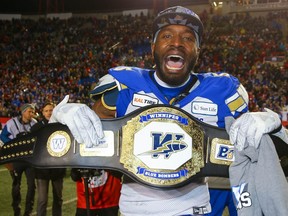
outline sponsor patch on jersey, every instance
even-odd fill
[[[205,115],[216,116],[218,111],[218,105],[211,102],[212,103],[208,102],[207,102],[196,101],[192,102],[192,113],[195,114],[200,114]]]
[[[149,105],[158,104],[159,100],[155,98],[150,97],[150,96],[139,94],[134,94],[133,97],[132,105],[135,106],[139,107],[143,107]]]

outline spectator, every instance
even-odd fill
[[[11,117],[16,116],[22,103],[35,103],[41,108],[47,99],[57,103],[66,91],[70,93],[70,100],[74,102],[79,100],[83,103],[90,104],[88,93],[91,87],[91,83],[82,81],[82,77],[88,77],[98,78],[106,74],[107,69],[118,65],[137,66],[148,68],[153,68],[153,62],[149,42],[151,40],[149,27],[153,17],[141,15],[136,17],[128,16],[109,16],[106,21],[93,17],[82,18],[74,17],[68,20],[52,19],[0,21],[0,39],[2,45],[0,51],[1,60],[0,69],[0,96],[2,100],[0,107],[0,115]],[[270,97],[271,102],[266,105],[273,110],[273,104],[283,100],[279,96],[284,95],[286,99],[285,105],[281,103],[281,108],[287,106],[287,79],[287,45],[284,28],[288,15],[287,11],[279,11],[275,13],[270,13],[257,17],[247,14],[225,15],[210,15],[204,11],[200,16],[206,28],[203,39],[205,42],[202,46],[199,60],[194,72],[211,72],[224,71],[236,76],[253,96],[254,100],[250,108],[257,111],[262,109],[263,100],[267,100],[273,92],[277,97]],[[271,91],[262,97],[258,96],[265,87],[267,78],[277,85]],[[273,56],[282,56],[282,62],[273,66],[264,59]],[[264,80],[257,80],[256,74],[265,69]],[[249,89],[249,85],[257,83],[258,85]]]
[[[34,203],[35,189],[35,173],[34,168],[22,162],[15,162],[12,164],[12,168],[10,168],[10,172],[12,179],[12,205],[14,212],[14,216],[21,216],[21,185],[22,175],[24,171],[26,177],[27,183],[27,191],[26,196],[24,216],[30,216],[32,212]],[[35,107],[31,104],[25,104],[20,107],[21,115],[8,120],[3,129],[1,133],[0,138],[4,143],[6,143],[11,140],[22,135],[29,133],[32,126],[38,122],[33,118],[35,111]]]
[[[35,174],[37,186],[37,193],[38,197],[37,204],[37,215],[42,216],[46,216],[47,212],[48,195],[49,187],[49,183],[51,180],[52,188],[53,199],[52,210],[52,216],[62,216],[62,206],[63,198],[62,200],[63,183],[63,179],[67,170],[63,168],[58,168],[50,169],[35,169]],[[35,131],[48,123],[55,105],[50,102],[46,102],[42,108],[42,115],[43,119],[31,127],[31,131]]]

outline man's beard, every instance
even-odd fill
[[[196,64],[198,58],[197,56],[193,56],[193,57],[189,63],[189,64],[185,73],[185,75],[184,75],[180,78],[166,76],[164,72],[161,67],[163,65],[158,54],[155,51],[154,53],[154,59],[156,66],[156,70],[158,73],[160,79],[167,84],[173,86],[178,86],[184,83],[187,79],[190,73],[193,69]]]

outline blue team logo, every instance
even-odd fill
[[[191,136],[184,131],[178,124],[170,122],[151,122],[146,126],[134,135],[134,155],[138,158],[151,169],[164,169],[175,170],[183,164],[192,158],[192,140]]]
[[[58,150],[64,149],[63,148],[64,144],[65,145],[66,140],[63,136],[62,138],[57,138],[53,139],[51,144],[52,144],[53,149]]]
[[[64,131],[56,131],[49,136],[47,143],[47,150],[50,155],[54,157],[60,157],[66,154],[69,150],[71,146],[71,140],[69,135]]]
[[[176,155],[188,148],[188,144],[185,143],[184,138],[185,138],[183,133],[165,133],[164,136],[162,132],[151,132],[152,144],[152,150],[144,152],[138,155],[138,158],[140,155],[140,157],[145,155],[150,156],[150,161],[166,160],[166,161],[170,159],[170,157],[174,154]],[[154,172],[149,169],[140,166],[136,168],[138,170],[137,174],[143,175],[147,177],[161,179],[176,179],[187,176],[188,171],[186,169],[182,169],[174,172]]]
[[[169,107],[157,107],[148,109],[130,120],[126,125],[122,127],[122,147],[120,161],[128,171],[132,173],[138,178],[147,183],[160,186],[167,187],[186,181],[192,176],[198,173],[204,165],[205,160],[204,155],[204,132],[200,126],[182,111]]]
[[[158,158],[160,155],[164,155],[164,158],[167,159],[169,158],[171,154],[176,153],[183,150],[187,148],[187,144],[183,141],[184,135],[182,134],[176,134],[172,133],[166,134],[163,137],[163,134],[158,132],[154,132],[156,133],[152,133],[153,150],[149,151],[141,154],[151,154],[153,159],[154,158]]]

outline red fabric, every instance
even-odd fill
[[[119,204],[119,199],[120,195],[121,185],[120,179],[113,176],[108,172],[106,172],[107,174],[107,179],[105,184],[98,187],[92,186],[89,183],[89,193],[90,205],[90,209],[98,209],[107,208],[120,205]],[[82,182],[78,181],[76,186],[77,192],[77,208],[87,208],[86,204],[85,189],[84,180],[82,177]],[[92,200],[94,197],[94,206]]]

